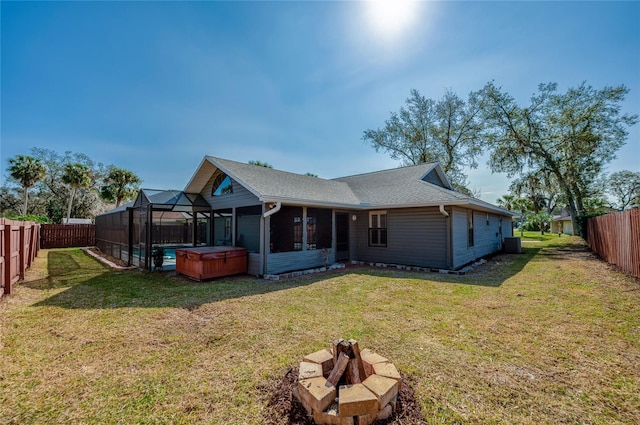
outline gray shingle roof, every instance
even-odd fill
[[[281,200],[300,201],[312,204],[329,204],[350,206],[359,205],[360,201],[346,183],[333,180],[329,180],[277,170],[268,168],[209,156],[206,158],[263,200]]]
[[[207,156],[185,189],[186,192],[199,192],[210,177],[213,169],[218,168],[249,190],[263,202],[281,201],[286,203],[295,204],[369,209],[378,207],[383,208],[447,205],[473,205],[478,208],[509,214],[507,211],[485,202],[423,180],[428,173],[435,172],[444,176],[438,163],[423,164],[339,178],[330,180],[282,171],[215,157]]]
[[[423,164],[334,179],[348,184],[360,201],[373,207],[378,206],[390,206],[427,205],[443,203],[456,203],[467,200],[469,197],[460,193],[426,182],[422,178],[436,167],[435,163]]]

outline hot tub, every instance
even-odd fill
[[[223,246],[214,246],[212,247],[200,247],[176,249],[176,271],[181,274],[188,276],[197,280],[202,280],[231,275],[247,273],[247,252],[244,248]]]

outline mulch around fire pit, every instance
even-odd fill
[[[292,395],[292,390],[297,384],[299,371],[297,367],[291,367],[279,382],[275,380],[259,389],[262,393],[267,393],[268,401],[264,412],[265,424],[270,425],[315,425],[313,418],[308,416],[306,410]],[[385,420],[377,421],[372,425],[390,425],[394,424],[411,425],[422,425],[427,423],[422,416],[419,404],[415,398],[410,378],[401,372],[402,382],[402,387],[398,395],[396,411],[392,417]]]

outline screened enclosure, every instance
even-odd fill
[[[212,245],[211,206],[199,194],[191,194],[175,190],[158,190],[142,189],[134,202],[125,205],[96,217],[96,245],[103,252],[130,265],[149,270],[160,269],[166,270],[175,268],[175,249],[179,247]]]
[[[305,213],[303,213],[303,208],[296,206],[283,206],[279,212],[271,217],[270,224],[270,248],[269,252],[273,253],[299,251],[303,251],[303,244],[306,236],[306,250],[315,250],[332,247],[332,210],[321,208],[307,208]]]

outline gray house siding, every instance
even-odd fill
[[[502,232],[503,238],[506,237],[512,237],[514,236],[513,231],[513,225],[512,218],[510,217],[501,217],[503,218],[502,225]]]
[[[435,170],[433,170],[427,174],[423,179],[425,181],[429,183],[431,183],[441,187],[445,187],[441,179]]]
[[[248,268],[247,273],[255,276],[262,275],[261,266],[261,254],[257,253],[248,253]]]
[[[453,209],[452,217],[453,247],[453,269],[459,268],[479,258],[493,253],[499,251],[502,247],[502,241],[505,236],[511,236],[511,221],[508,217],[504,217],[457,207]],[[473,246],[469,246],[468,231],[468,212],[472,212],[473,216],[474,240]]]
[[[437,208],[409,208],[405,209],[387,209],[387,247],[377,247],[369,246],[369,211],[356,212],[357,218],[352,224],[351,241],[351,251],[353,260],[438,268],[447,268],[447,252],[448,248],[447,231],[447,218],[440,213]]]
[[[307,269],[324,266],[324,258],[322,254],[322,250],[305,250],[301,251],[297,251],[267,254],[267,270],[266,274],[276,274],[290,271]],[[335,255],[333,249],[329,259],[329,264],[335,263]]]
[[[200,194],[212,207],[214,210],[231,208],[236,207],[251,206],[260,204],[260,202],[256,196],[244,187],[232,179],[232,183],[233,193],[219,196],[212,196],[212,187],[215,175],[212,175]]]

